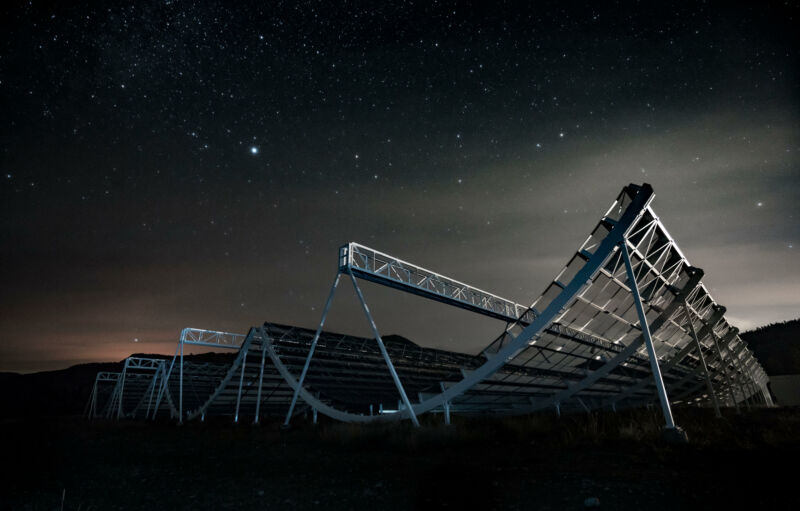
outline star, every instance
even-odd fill
[[[259,148],[256,146],[251,146],[250,149],[250,153],[253,155],[257,155],[259,152]]]

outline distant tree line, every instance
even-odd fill
[[[746,341],[766,371],[770,375],[800,374],[800,319],[770,324],[741,334],[742,339]]]

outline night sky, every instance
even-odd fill
[[[183,326],[242,332],[265,321],[315,327],[335,273],[339,245],[354,240],[525,304],[531,303],[573,254],[624,184],[650,182],[657,193],[653,206],[690,261],[705,270],[707,287],[740,329],[800,317],[800,96],[797,43],[793,36],[800,8],[782,3],[734,7],[687,3],[675,6],[626,4],[609,10],[536,2],[535,6],[431,2],[396,3],[159,2],[28,3],[0,8],[0,370],[29,371],[63,367],[84,361],[119,360],[133,352],[172,353]],[[474,352],[489,343],[505,324],[364,282],[362,287],[382,333],[402,334],[424,345]],[[370,334],[351,289],[343,286],[327,322],[330,329],[358,335]]]

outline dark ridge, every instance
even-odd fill
[[[771,324],[740,334],[746,342],[764,368],[768,375],[800,374],[800,318],[784,322]]]
[[[99,371],[122,372],[124,361],[80,364],[65,369],[26,374],[6,372],[0,373],[0,419],[12,418],[79,415],[83,413],[91,393],[91,388]],[[235,353],[205,353],[196,355],[184,355],[185,362],[202,363],[229,363]],[[149,354],[136,353],[131,356],[171,360],[173,355]]]

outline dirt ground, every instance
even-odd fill
[[[599,508],[623,510],[730,509],[800,509],[800,491],[796,479],[800,448],[800,409],[756,410],[736,416],[731,410],[719,421],[707,410],[677,409],[676,420],[689,433],[689,445],[672,445],[660,440],[658,412],[645,410],[557,418],[549,414],[509,419],[461,419],[446,428],[439,417],[426,417],[421,429],[400,425],[356,426],[322,421],[316,426],[300,420],[291,430],[281,430],[276,422],[233,425],[229,419],[177,426],[173,423],[89,421],[79,418],[7,420],[0,423],[5,452],[0,508],[37,510],[188,509],[584,509],[599,502]]]

